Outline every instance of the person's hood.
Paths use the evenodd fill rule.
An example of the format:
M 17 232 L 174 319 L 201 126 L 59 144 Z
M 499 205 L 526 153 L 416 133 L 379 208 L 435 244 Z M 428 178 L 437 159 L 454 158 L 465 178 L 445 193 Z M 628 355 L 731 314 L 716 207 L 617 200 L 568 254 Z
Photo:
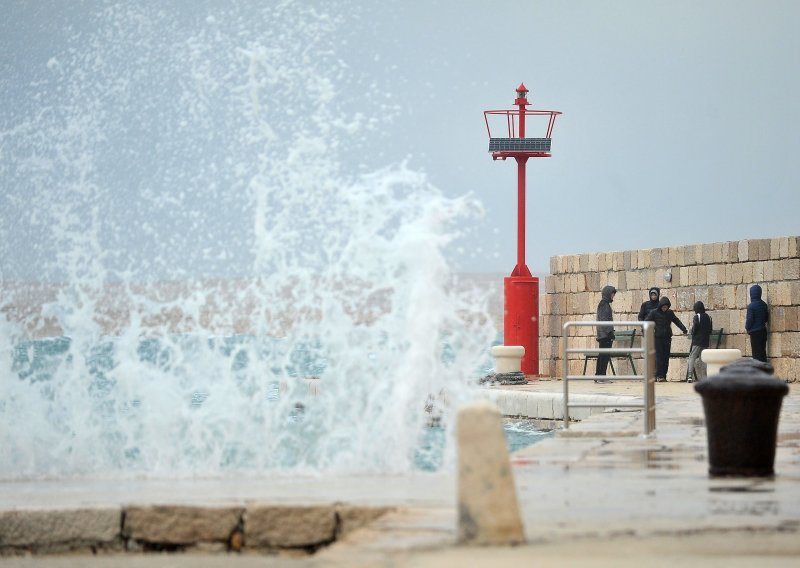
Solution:
M 608 302 L 613 302 L 612 294 L 616 293 L 617 289 L 613 286 L 608 285 L 603 288 L 601 292 L 602 298 Z
M 655 293 L 657 297 L 657 301 L 660 296 L 660 288 L 656 287 L 651 287 L 648 292 L 648 300 L 650 296 L 650 294 Z
M 658 309 L 662 309 L 660 308 L 665 305 L 669 308 L 671 305 L 671 303 L 668 297 L 664 296 L 659 301 L 658 305 Z
M 762 296 L 762 288 L 757 283 L 750 288 L 750 298 L 753 299 L 760 299 Z
M 706 310 L 702 301 L 696 301 L 693 307 L 695 313 L 705 313 Z

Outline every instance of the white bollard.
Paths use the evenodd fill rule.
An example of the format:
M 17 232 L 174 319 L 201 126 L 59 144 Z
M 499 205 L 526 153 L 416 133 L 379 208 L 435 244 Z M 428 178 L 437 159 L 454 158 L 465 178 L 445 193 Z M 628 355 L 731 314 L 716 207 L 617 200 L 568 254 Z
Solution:
M 501 416 L 496 406 L 486 400 L 465 405 L 459 409 L 457 420 L 458 474 L 458 539 L 460 543 L 484 545 L 510 545 L 524 542 L 524 534 Z
M 521 372 L 521 360 L 525 354 L 525 350 L 524 346 L 511 346 L 500 345 L 491 347 L 491 353 L 495 360 L 495 371 L 499 374 L 504 373 Z
M 701 353 L 700 358 L 707 366 L 707 376 L 719 374 L 721 367 L 742 357 L 740 349 L 704 349 Z

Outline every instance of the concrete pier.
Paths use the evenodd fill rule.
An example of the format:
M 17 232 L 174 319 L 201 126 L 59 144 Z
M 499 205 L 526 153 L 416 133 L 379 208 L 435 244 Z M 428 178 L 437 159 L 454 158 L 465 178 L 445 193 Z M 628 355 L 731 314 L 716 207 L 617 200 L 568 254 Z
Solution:
M 701 565 L 706 566 L 794 566 L 800 561 L 800 396 L 793 386 L 784 401 L 779 427 L 774 479 L 709 478 L 701 399 L 687 383 L 659 383 L 656 388 L 658 427 L 651 437 L 641 437 L 641 412 L 604 412 L 588 416 L 568 430 L 510 456 L 527 545 L 487 549 L 457 546 L 456 473 L 403 476 L 252 479 L 242 478 L 175 481 L 144 480 L 0 483 L 0 542 L 3 566 L 251 566 L 355 566 L 483 566 L 555 563 L 564 566 L 625 566 L 645 562 L 647 566 Z M 204 521 L 192 529 L 209 540 L 178 545 L 181 554 L 145 554 L 139 551 L 122 552 L 124 513 L 133 507 L 171 507 L 179 513 L 193 507 Z M 268 519 L 277 509 L 313 520 L 312 526 L 334 538 L 313 536 L 301 539 L 305 547 L 294 548 L 269 539 L 284 538 Z M 555 409 L 562 384 L 558 381 L 540 381 L 525 386 L 487 389 L 519 408 L 520 400 L 547 399 Z M 580 383 L 574 395 L 635 397 L 640 389 L 628 383 Z M 250 511 L 259 514 L 270 553 L 247 553 L 247 520 Z M 65 552 L 74 547 L 81 555 L 14 556 L 9 554 L 35 552 Z M 243 553 L 235 553 L 240 529 L 245 535 Z M 208 524 L 218 520 L 225 530 Z

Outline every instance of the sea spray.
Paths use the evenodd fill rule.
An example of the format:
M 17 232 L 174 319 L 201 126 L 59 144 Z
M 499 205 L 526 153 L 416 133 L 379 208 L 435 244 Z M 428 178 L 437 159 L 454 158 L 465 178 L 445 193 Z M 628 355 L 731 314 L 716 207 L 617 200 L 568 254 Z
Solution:
M 30 99 L 15 112 L 4 112 L 0 135 L 5 211 L 2 284 L 0 428 L 0 479 L 90 476 L 184 476 L 277 472 L 404 472 L 412 470 L 423 431 L 434 415 L 451 435 L 453 408 L 474 395 L 479 369 L 495 333 L 482 292 L 453 277 L 445 251 L 482 208 L 470 195 L 451 199 L 403 162 L 373 168 L 360 158 L 381 141 L 380 125 L 399 110 L 375 88 L 353 95 L 370 80 L 357 74 L 339 54 L 347 29 L 335 5 L 322 10 L 290 2 L 266 7 L 237 6 L 180 13 L 176 7 L 104 3 L 73 21 L 63 46 L 49 57 L 27 89 Z M 452 466 L 452 444 L 446 444 L 444 465 Z

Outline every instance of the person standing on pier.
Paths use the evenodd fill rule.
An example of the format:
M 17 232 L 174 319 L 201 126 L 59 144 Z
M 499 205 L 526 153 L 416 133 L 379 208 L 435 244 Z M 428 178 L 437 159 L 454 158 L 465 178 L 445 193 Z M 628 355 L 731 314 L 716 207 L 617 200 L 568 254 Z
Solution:
M 766 348 L 769 316 L 768 306 L 762 298 L 762 289 L 759 284 L 754 284 L 750 289 L 750 295 L 751 301 L 747 307 L 745 329 L 750 338 L 752 357 L 757 360 L 767 363 L 767 352 Z
M 601 292 L 601 299 L 597 307 L 597 321 L 613 321 L 613 312 L 611 305 L 617 290 L 614 286 L 606 285 Z M 615 337 L 613 326 L 603 325 L 598 325 L 596 336 L 599 348 L 611 348 Z M 610 359 L 610 355 L 606 354 L 598 354 L 595 375 L 601 376 L 605 376 Z M 608 383 L 612 381 L 604 379 L 595 379 L 595 383 Z
M 660 296 L 660 288 L 656 287 L 651 287 L 649 290 L 649 299 L 642 303 L 640 309 L 638 316 L 638 321 L 644 321 L 649 313 L 653 310 L 657 308 Z
M 690 334 L 692 338 L 687 370 L 687 382 L 693 382 L 693 375 L 696 375 L 698 380 L 705 378 L 705 364 L 697 365 L 697 361 L 704 349 L 709 347 L 712 328 L 712 321 L 710 317 L 706 312 L 705 307 L 702 301 L 696 301 L 693 307 L 695 314 L 692 320 L 692 324 Z
M 670 308 L 671 304 L 670 300 L 665 296 L 659 300 L 658 308 L 650 311 L 646 317 L 646 321 L 653 321 L 655 324 L 654 334 L 655 338 L 656 362 L 656 382 L 666 382 L 666 377 L 668 372 L 672 338 L 673 335 L 671 327 L 673 323 L 681 329 L 684 335 L 688 333 L 687 329 Z

